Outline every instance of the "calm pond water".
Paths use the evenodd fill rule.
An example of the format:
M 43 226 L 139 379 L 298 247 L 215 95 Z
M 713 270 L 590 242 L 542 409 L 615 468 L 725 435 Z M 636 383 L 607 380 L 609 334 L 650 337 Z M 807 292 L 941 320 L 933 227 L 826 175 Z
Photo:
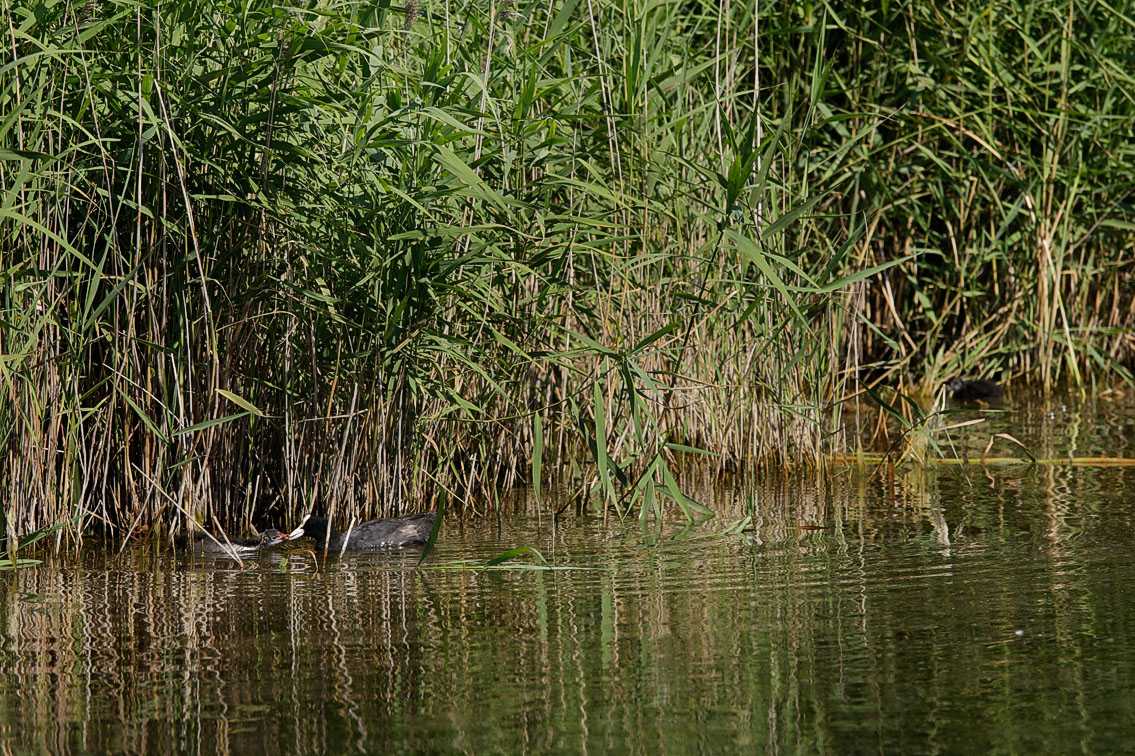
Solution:
M 415 553 L 334 560 L 321 566 L 303 552 L 246 563 L 194 561 L 155 544 L 52 558 L 39 568 L 0 574 L 0 749 L 6 752 L 380 753 L 384 752 L 801 753 L 1117 752 L 1131 749 L 1135 726 L 1135 468 L 1021 465 L 1016 467 L 940 466 L 891 478 L 844 468 L 821 480 L 799 479 L 702 491 L 720 516 L 691 529 L 569 516 L 556 525 L 530 505 L 506 516 L 447 523 L 429 569 L 414 570 Z M 1082 405 L 1019 405 L 990 425 L 965 430 L 959 445 L 980 449 L 995 429 L 1008 429 L 1041 456 L 1084 454 L 1133 455 L 1135 407 L 1105 402 Z M 557 569 L 461 570 L 461 560 L 483 560 L 520 543 L 537 547 Z M 755 515 L 749 532 L 725 532 L 750 511 Z

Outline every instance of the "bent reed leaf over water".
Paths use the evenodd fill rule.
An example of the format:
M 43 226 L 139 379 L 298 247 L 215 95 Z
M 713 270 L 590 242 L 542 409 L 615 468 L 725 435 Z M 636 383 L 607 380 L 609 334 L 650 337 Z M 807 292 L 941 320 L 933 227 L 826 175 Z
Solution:
M 868 385 L 933 386 L 958 373 L 1027 377 L 1043 384 L 1127 372 L 1132 362 L 1135 152 L 1131 141 L 1134 41 L 1126 18 L 1095 2 L 894 3 L 880 7 L 631 2 L 463 4 L 289 6 L 272 3 L 15 2 L 0 9 L 5 44 L 0 73 L 0 432 L 7 532 L 23 534 L 79 514 L 81 530 L 196 520 L 238 528 L 255 518 L 284 524 L 315 508 L 358 519 L 427 507 L 443 497 L 469 513 L 493 507 L 496 492 L 537 473 L 543 486 L 626 511 L 654 509 L 663 495 L 692 517 L 673 475 L 679 449 L 706 450 L 705 463 L 734 468 L 747 459 L 807 463 L 844 447 L 840 402 Z

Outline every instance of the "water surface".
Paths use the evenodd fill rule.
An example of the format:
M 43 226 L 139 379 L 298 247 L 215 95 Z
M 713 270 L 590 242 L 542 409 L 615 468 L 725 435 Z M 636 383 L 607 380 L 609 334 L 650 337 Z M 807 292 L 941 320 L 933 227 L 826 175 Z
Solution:
M 530 502 L 498 516 L 448 522 L 429 569 L 415 570 L 415 552 L 318 562 L 303 551 L 245 563 L 193 560 L 151 543 L 120 551 L 94 546 L 0 578 L 0 747 L 7 752 L 168 752 L 709 753 L 735 751 L 786 753 L 1116 752 L 1129 748 L 1135 728 L 1135 468 L 940 466 L 892 475 L 838 468 L 832 475 L 698 489 L 719 516 L 696 527 L 572 516 L 555 523 Z M 979 450 L 996 429 L 1010 430 L 1042 456 L 1077 454 L 1131 455 L 1135 413 L 1123 403 L 1019 404 L 955 442 Z M 523 543 L 536 547 L 556 569 L 471 570 L 461 566 Z M 746 532 L 727 532 L 747 515 L 753 522 Z

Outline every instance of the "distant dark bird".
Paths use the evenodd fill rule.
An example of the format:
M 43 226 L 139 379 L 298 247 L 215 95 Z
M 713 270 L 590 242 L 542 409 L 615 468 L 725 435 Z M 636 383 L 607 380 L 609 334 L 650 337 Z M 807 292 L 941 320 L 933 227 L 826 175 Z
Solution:
M 433 529 L 437 514 L 433 512 L 392 519 L 367 521 L 357 524 L 347 532 L 337 533 L 326 518 L 310 518 L 298 529 L 291 534 L 294 539 L 302 528 L 302 535 L 312 538 L 321 549 L 326 542 L 329 553 L 345 551 L 373 551 L 426 544 Z
M 1003 388 L 993 381 L 981 379 L 975 380 L 966 380 L 959 378 L 955 378 L 946 385 L 954 401 L 965 402 L 992 402 L 1000 400 L 1003 396 Z
M 192 548 L 194 553 L 211 556 L 230 557 L 242 557 L 253 556 L 262 550 L 271 548 L 290 539 L 291 535 L 283 533 L 273 528 L 269 528 L 262 532 L 259 538 L 231 541 L 227 541 L 223 538 L 215 540 L 207 538 L 203 538 L 193 541 Z

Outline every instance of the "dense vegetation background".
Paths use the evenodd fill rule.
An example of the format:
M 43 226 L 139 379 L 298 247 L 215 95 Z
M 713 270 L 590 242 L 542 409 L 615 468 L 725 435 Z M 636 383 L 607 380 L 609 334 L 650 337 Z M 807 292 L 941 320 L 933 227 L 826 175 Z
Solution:
M 270 3 L 4 1 L 0 72 L 0 448 L 7 531 L 19 533 L 78 516 L 80 528 L 104 523 L 125 532 L 161 520 L 246 524 L 252 517 L 291 518 L 313 506 L 365 516 L 423 506 L 439 496 L 474 510 L 517 479 L 562 485 L 619 507 L 697 506 L 682 496 L 671 468 L 692 446 L 712 451 L 719 467 L 756 459 L 811 461 L 844 444 L 842 401 L 869 386 L 933 389 L 954 374 L 1013 376 L 1042 386 L 1129 374 L 1135 317 L 1135 15 L 1101 0 L 833 4 L 623 0 Z

